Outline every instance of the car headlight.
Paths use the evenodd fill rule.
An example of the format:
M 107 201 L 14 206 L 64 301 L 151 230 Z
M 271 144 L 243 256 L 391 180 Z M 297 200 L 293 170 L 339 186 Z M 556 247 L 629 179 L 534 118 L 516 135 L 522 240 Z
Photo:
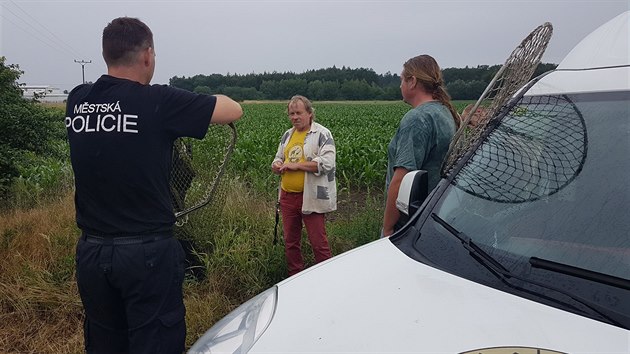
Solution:
M 277 286 L 274 286 L 246 302 L 223 318 L 212 327 L 188 350 L 188 354 L 233 353 L 247 353 L 249 350 L 266 329 L 271 321 L 275 312 L 277 296 Z

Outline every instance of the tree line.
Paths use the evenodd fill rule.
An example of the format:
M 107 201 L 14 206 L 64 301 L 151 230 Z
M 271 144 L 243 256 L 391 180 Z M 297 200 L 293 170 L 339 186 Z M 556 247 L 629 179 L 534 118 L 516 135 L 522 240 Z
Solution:
M 169 85 L 190 91 L 205 94 L 225 94 L 237 100 L 285 100 L 298 93 L 303 94 L 314 100 L 401 100 L 399 75 L 390 73 L 380 74 L 369 68 L 350 68 L 344 66 L 340 68 L 334 67 L 312 70 L 301 73 L 286 72 L 280 73 L 276 72 L 257 74 L 218 74 L 204 75 L 200 74 L 190 77 L 172 77 L 169 81 Z M 452 68 L 442 69 L 447 90 L 454 100 L 473 100 L 479 97 L 502 65 L 480 65 L 476 67 Z M 558 64 L 540 63 L 533 76 L 554 69 Z

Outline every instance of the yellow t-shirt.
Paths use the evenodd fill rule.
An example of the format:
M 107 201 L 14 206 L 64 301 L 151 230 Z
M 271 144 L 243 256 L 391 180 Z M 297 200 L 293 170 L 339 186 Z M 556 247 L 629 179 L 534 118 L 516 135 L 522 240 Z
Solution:
M 304 141 L 308 130 L 300 132 L 301 131 L 294 130 L 291 137 L 286 145 L 284 152 L 284 163 L 290 163 L 305 162 L 304 149 Z M 300 170 L 296 171 L 286 171 L 282 174 L 281 183 L 281 187 L 284 191 L 298 193 L 304 191 L 304 180 L 305 172 Z

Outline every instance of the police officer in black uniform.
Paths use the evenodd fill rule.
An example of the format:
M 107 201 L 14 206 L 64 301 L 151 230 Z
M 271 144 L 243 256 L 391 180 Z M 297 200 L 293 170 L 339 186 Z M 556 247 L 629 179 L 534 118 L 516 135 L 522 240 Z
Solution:
M 102 76 L 93 84 L 78 85 L 68 97 L 65 121 L 70 145 L 71 160 L 75 176 L 75 201 L 77 224 L 82 231 L 76 254 L 77 282 L 86 317 L 84 329 L 86 352 L 93 353 L 180 353 L 184 350 L 186 328 L 182 289 L 184 270 L 184 253 L 180 244 L 173 236 L 174 214 L 169 185 L 173 143 L 178 137 L 204 138 L 210 123 L 227 124 L 240 118 L 243 114 L 240 105 L 226 96 L 199 95 L 163 85 L 149 85 L 156 66 L 152 31 L 139 19 L 123 17 L 115 19 L 105 27 L 102 38 L 103 56 L 108 68 L 108 74 Z

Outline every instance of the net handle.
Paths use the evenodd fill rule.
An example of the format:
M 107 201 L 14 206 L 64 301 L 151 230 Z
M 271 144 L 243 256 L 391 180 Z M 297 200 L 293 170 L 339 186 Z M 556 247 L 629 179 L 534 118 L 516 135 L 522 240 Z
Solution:
M 476 102 L 468 114 L 463 118 L 459 128 L 456 133 L 452 139 L 453 142 L 456 142 L 459 138 L 464 133 L 469 122 L 481 104 L 481 103 L 492 89 L 494 85 L 502 75 L 506 68 L 506 65 L 502 65 L 498 72 L 494 76 L 491 81 L 486 87 L 480 97 Z M 449 156 L 454 149 L 455 144 L 451 144 L 448 151 L 446 156 Z
M 509 77 L 516 72 L 513 68 L 529 68 L 532 74 L 539 63 L 552 35 L 553 29 L 552 24 L 546 21 L 543 25 L 539 26 L 530 33 L 511 53 L 495 75 L 466 117 L 464 117 L 463 121 L 453 137 L 447 153 L 441 167 L 441 174 L 446 175 L 456 165 L 458 161 L 469 147 L 470 141 L 464 141 L 463 135 L 467 133 L 467 127 L 468 123 L 472 118 L 483 101 L 488 99 L 492 100 L 491 108 L 482 125 L 477 127 L 472 133 L 472 137 L 479 137 L 487 128 L 489 123 L 493 118 L 521 87 L 529 81 L 530 77 Z M 504 85 L 497 88 L 494 87 L 499 80 L 504 80 L 507 78 L 513 79 L 509 85 Z M 498 89 L 496 94 L 492 97 L 488 97 L 490 93 L 493 89 Z M 529 61 L 522 61 L 528 58 L 531 55 L 536 55 Z M 504 72 L 509 69 L 511 70 L 505 74 Z
M 237 132 L 234 124 L 230 122 L 227 126 L 230 128 L 231 136 L 231 140 L 217 173 L 214 178 L 203 199 L 195 205 L 175 213 L 175 218 L 180 218 L 188 214 L 193 211 L 197 210 L 205 206 L 211 202 L 218 186 L 219 182 L 223 175 L 228 162 L 234 150 L 236 142 L 237 136 Z

